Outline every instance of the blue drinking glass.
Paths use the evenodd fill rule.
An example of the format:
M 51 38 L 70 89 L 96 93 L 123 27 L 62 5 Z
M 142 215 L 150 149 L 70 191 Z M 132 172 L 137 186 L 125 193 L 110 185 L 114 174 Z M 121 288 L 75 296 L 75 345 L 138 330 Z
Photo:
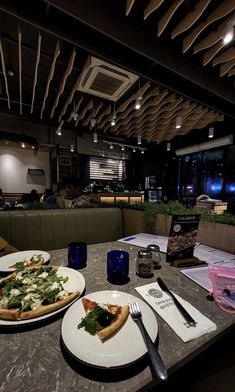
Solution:
M 120 285 L 127 283 L 129 280 L 129 253 L 125 251 L 121 250 L 112 250 L 107 253 L 107 278 L 110 283 Z
M 87 244 L 84 242 L 73 242 L 68 244 L 68 266 L 76 270 L 81 269 L 85 267 L 87 263 Z

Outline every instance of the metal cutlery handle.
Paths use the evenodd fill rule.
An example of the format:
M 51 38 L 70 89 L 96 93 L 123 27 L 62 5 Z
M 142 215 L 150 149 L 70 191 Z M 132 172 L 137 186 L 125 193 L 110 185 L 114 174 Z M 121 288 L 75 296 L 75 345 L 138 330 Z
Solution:
M 167 293 L 171 296 L 175 304 L 182 315 L 185 319 L 188 325 L 191 326 L 195 327 L 196 326 L 196 322 L 187 311 L 181 304 L 177 299 L 175 296 L 169 289 L 160 277 L 156 279 L 161 289 Z
M 141 319 L 135 319 L 136 322 L 140 329 L 144 339 L 146 346 L 147 346 L 149 355 L 152 362 L 153 367 L 156 373 L 160 380 L 166 380 L 168 376 L 167 371 L 164 364 L 162 359 L 156 347 L 153 343 Z

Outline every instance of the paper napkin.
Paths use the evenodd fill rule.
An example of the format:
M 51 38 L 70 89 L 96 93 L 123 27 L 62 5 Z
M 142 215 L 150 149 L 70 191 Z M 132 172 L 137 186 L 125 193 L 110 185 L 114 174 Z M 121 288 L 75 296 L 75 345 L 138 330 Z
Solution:
M 195 327 L 188 327 L 184 318 L 174 303 L 173 299 L 168 294 L 161 290 L 157 282 L 135 288 L 141 295 L 152 307 L 180 338 L 185 342 L 195 339 L 205 334 L 216 330 L 216 324 L 206 317 L 188 302 L 184 300 L 180 297 L 178 295 L 174 294 L 178 300 L 182 305 L 188 312 L 197 323 Z

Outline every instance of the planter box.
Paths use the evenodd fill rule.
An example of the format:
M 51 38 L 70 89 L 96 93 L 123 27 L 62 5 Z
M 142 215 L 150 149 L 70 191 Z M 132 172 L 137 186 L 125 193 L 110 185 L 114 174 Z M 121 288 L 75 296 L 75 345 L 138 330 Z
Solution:
M 228 252 L 234 254 L 235 254 L 235 226 L 218 223 L 200 221 L 199 226 L 197 241 L 205 245 Z M 135 210 L 124 208 L 123 212 L 124 232 L 126 237 L 134 234 L 146 232 L 144 222 L 144 211 Z M 170 231 L 171 220 L 171 216 L 169 215 L 158 214 L 156 217 L 156 221 L 155 230 L 151 234 L 161 235 L 164 236 L 168 236 Z
M 197 239 L 197 241 L 203 244 L 231 253 L 235 254 L 235 226 L 218 223 L 201 221 L 199 225 L 199 229 Z
M 143 232 L 149 233 L 145 228 L 144 221 L 144 211 L 135 210 L 124 208 L 123 211 L 124 230 L 125 236 L 127 236 Z M 149 232 L 151 234 L 161 235 L 164 236 L 168 236 L 170 229 L 171 221 L 171 217 L 170 215 L 158 214 L 156 217 L 156 221 L 155 228 L 154 232 Z

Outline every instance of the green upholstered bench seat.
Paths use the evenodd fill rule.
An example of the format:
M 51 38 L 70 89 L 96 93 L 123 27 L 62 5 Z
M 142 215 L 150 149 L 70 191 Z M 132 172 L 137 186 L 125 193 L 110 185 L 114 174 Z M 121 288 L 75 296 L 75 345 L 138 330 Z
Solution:
M 0 211 L 0 235 L 19 250 L 33 249 L 48 250 L 63 248 L 67 247 L 68 243 L 74 241 L 84 241 L 89 244 L 113 241 L 123 237 L 123 219 L 121 209 L 117 208 L 78 208 L 80 209 L 38 210 Z

